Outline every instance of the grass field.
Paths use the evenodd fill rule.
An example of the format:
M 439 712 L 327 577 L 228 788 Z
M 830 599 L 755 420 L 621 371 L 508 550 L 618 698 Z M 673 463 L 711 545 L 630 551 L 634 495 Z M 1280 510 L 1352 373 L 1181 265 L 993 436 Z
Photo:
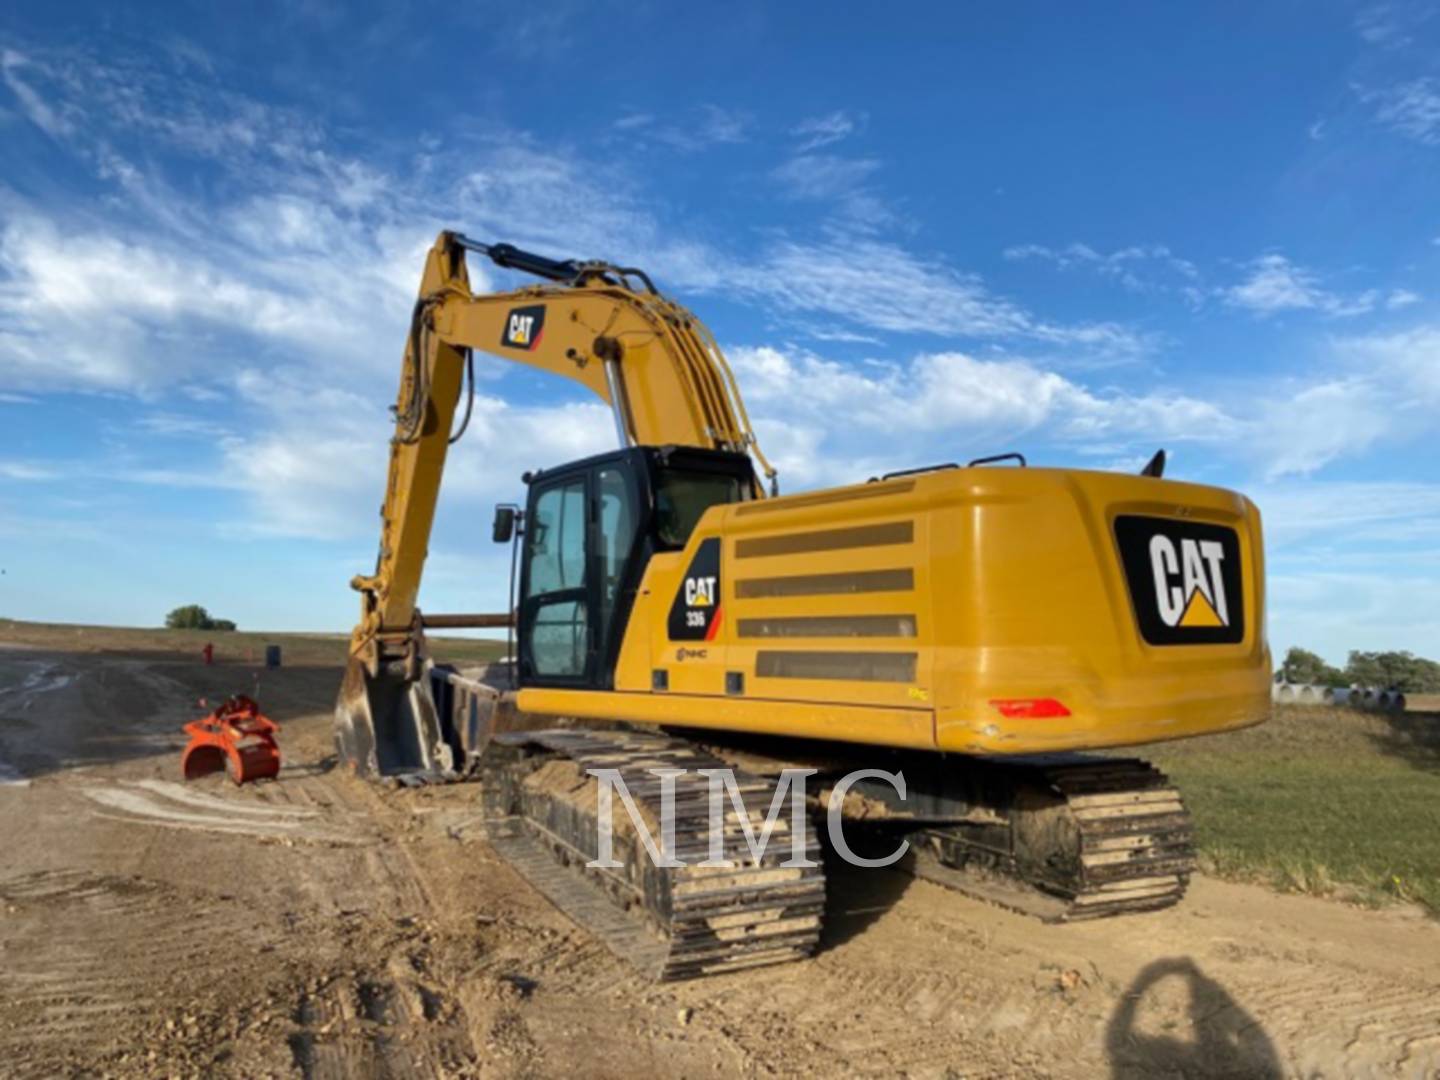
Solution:
M 1144 748 L 1143 755 L 1167 771 L 1179 785 L 1196 820 L 1203 867 L 1217 875 L 1264 881 L 1280 889 L 1338 896 L 1368 904 L 1396 898 L 1413 901 L 1440 915 L 1440 714 L 1413 712 L 1396 715 L 1289 706 L 1279 708 L 1269 724 L 1238 733 Z
M 11 643 L 51 649 L 127 653 L 198 653 L 207 642 L 214 644 L 217 663 L 263 663 L 265 645 L 281 645 L 283 663 L 293 665 L 343 665 L 347 654 L 348 634 L 179 630 L 111 627 L 45 623 L 0 619 L 0 643 Z M 438 660 L 463 663 L 497 658 L 505 653 L 504 640 L 427 636 L 431 654 Z

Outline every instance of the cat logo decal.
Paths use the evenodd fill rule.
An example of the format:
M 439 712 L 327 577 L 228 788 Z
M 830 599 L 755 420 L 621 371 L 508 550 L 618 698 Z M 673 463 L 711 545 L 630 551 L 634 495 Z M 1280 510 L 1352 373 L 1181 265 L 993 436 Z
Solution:
M 1244 610 L 1239 540 L 1234 529 L 1204 522 L 1144 516 L 1121 516 L 1115 520 L 1115 533 L 1138 626 L 1145 641 L 1154 645 L 1239 643 L 1244 637 Z
M 710 536 L 701 542 L 676 593 L 668 619 L 668 635 L 671 641 L 713 641 L 721 626 L 721 595 L 720 538 Z
M 541 341 L 545 319 L 545 306 L 540 304 L 512 309 L 507 317 L 501 341 L 502 346 L 529 351 L 536 349 Z

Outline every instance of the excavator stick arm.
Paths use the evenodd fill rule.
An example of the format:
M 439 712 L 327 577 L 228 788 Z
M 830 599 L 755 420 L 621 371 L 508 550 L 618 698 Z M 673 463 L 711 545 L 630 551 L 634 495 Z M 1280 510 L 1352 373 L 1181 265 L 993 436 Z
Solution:
M 386 485 L 376 570 L 351 581 L 362 597 L 361 617 L 352 636 L 348 670 L 337 709 L 337 738 L 342 758 L 363 773 L 443 768 L 443 749 L 423 678 L 424 644 L 416 604 L 448 450 L 473 351 L 484 352 L 576 381 L 613 408 L 620 445 L 679 445 L 753 453 L 773 485 L 774 471 L 759 452 L 733 378 L 710 333 L 690 312 L 658 293 L 644 271 L 598 262 L 556 261 L 501 244 L 483 245 L 452 232 L 442 232 L 428 254 L 404 355 Z M 465 252 L 482 254 L 500 267 L 531 273 L 551 283 L 506 292 L 475 294 L 471 288 Z

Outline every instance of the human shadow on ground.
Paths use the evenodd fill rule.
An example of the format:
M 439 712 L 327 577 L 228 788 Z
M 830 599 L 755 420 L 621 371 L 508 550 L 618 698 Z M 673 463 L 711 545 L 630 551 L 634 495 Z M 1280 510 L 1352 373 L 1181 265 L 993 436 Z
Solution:
M 1178 1076 L 1279 1078 L 1283 1073 L 1275 1047 L 1259 1022 L 1242 1008 L 1221 985 L 1205 975 L 1189 957 L 1174 957 L 1155 961 L 1144 968 L 1124 994 L 1107 1027 L 1106 1043 L 1113 1077 Z M 1163 979 L 1180 978 L 1188 985 L 1191 1038 L 1137 1031 L 1137 1018 L 1144 999 Z

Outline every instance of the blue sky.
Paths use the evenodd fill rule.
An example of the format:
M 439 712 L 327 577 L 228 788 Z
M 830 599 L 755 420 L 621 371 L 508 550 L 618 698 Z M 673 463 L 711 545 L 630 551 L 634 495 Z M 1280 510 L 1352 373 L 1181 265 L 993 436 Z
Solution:
M 172 605 L 196 601 L 250 629 L 344 629 L 357 614 L 348 576 L 372 567 L 388 428 L 406 322 L 425 249 L 441 227 L 563 256 L 602 257 L 643 267 L 709 322 L 737 368 L 758 428 L 788 490 L 860 479 L 879 470 L 1016 449 L 1043 464 L 1135 470 L 1160 445 L 1171 451 L 1171 475 L 1247 491 L 1267 515 L 1272 644 L 1303 644 L 1339 661 L 1350 648 L 1404 648 L 1440 657 L 1440 16 L 1409 5 L 890 5 L 882 18 L 860 5 L 469 4 L 438 18 L 426 4 L 340 5 L 318 1 L 223 14 L 217 5 L 9 4 L 0 21 L 0 616 L 154 625 Z M 502 606 L 507 563 L 488 541 L 489 506 L 520 495 L 519 473 L 607 447 L 609 415 L 575 390 L 493 360 L 482 364 L 476 420 L 453 456 L 421 605 L 440 611 Z M 517 280 L 490 268 L 478 284 L 507 288 Z

